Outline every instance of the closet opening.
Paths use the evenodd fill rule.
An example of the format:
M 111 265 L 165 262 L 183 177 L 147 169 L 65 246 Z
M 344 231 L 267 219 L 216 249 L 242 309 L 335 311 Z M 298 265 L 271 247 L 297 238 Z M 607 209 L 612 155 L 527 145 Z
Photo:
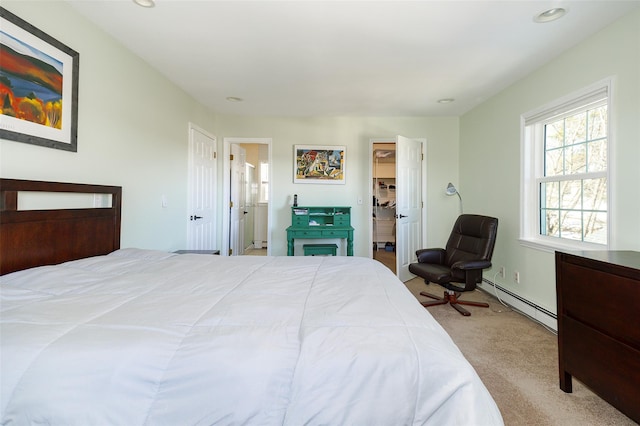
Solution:
M 373 184 L 372 212 L 373 216 L 372 224 L 373 258 L 384 264 L 396 274 L 396 148 L 395 143 L 386 142 L 384 143 L 373 143 L 373 162 L 372 166 Z

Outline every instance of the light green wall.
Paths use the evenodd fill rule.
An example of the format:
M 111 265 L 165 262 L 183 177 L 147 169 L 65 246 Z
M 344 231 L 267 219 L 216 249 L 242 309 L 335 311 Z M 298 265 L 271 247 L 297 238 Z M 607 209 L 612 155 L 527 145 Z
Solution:
M 370 139 L 375 138 L 393 138 L 397 135 L 427 139 L 427 193 L 426 208 L 428 244 L 441 245 L 445 243 L 458 211 L 458 202 L 443 193 L 448 181 L 458 182 L 458 118 L 390 117 L 381 118 L 375 117 L 294 118 L 288 117 L 247 117 L 218 115 L 216 134 L 221 142 L 225 137 L 252 138 L 272 138 L 273 193 L 272 198 L 272 229 L 271 250 L 274 255 L 286 255 L 286 227 L 290 225 L 290 204 L 293 194 L 298 194 L 299 205 L 341 205 L 352 206 L 352 224 L 355 228 L 354 239 L 354 255 L 359 256 L 368 256 L 369 153 Z M 293 145 L 341 145 L 346 147 L 346 185 L 293 184 Z M 363 205 L 357 205 L 358 197 L 363 199 Z
M 518 243 L 520 219 L 520 115 L 611 76 L 615 77 L 614 84 L 611 131 L 612 157 L 610 162 L 612 203 L 610 207 L 612 228 L 612 249 L 640 250 L 640 123 L 640 11 L 636 10 L 563 54 L 546 65 L 463 116 L 460 123 L 460 167 L 461 187 L 467 211 L 482 210 L 499 218 L 498 238 L 493 260 L 494 269 L 484 274 L 492 280 L 499 266 L 507 267 L 507 279 L 496 279 L 503 287 L 551 311 L 556 313 L 554 257 L 552 253 L 524 247 Z M 518 285 L 511 276 L 516 269 L 521 273 L 521 280 Z
M 0 176 L 10 178 L 80 182 L 123 186 L 122 247 L 130 246 L 171 250 L 186 247 L 186 201 L 188 126 L 190 121 L 205 129 L 212 130 L 215 124 L 213 115 L 123 46 L 103 33 L 63 2 L 46 2 L 2 1 L 3 7 L 80 53 L 78 152 L 73 153 L 10 141 L 0 140 Z M 161 196 L 167 195 L 168 208 L 161 208 Z

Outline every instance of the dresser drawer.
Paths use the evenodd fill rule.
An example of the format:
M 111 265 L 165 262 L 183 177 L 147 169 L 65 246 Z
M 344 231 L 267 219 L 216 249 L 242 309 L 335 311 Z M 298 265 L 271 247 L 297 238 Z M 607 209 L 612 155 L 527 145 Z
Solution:
M 596 330 L 570 318 L 564 318 L 564 332 L 559 342 L 564 348 L 564 355 L 563 364 L 565 371 L 574 376 L 601 396 L 636 421 L 640 420 L 640 372 L 640 350 L 632 348 Z
M 558 312 L 558 316 L 566 315 L 620 340 L 636 348 L 640 348 L 640 328 L 637 323 L 638 308 L 640 304 L 640 284 L 636 281 L 629 278 L 569 263 L 564 263 L 561 270 L 562 278 L 562 286 L 558 289 L 562 304 L 562 312 Z

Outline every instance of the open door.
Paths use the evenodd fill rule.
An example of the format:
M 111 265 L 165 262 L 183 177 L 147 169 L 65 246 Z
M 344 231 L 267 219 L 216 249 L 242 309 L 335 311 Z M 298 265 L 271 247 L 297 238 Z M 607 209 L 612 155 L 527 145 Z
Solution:
M 230 234 L 229 238 L 230 246 L 230 255 L 242 255 L 244 252 L 244 240 L 245 218 L 247 211 L 245 205 L 246 198 L 245 193 L 246 182 L 245 179 L 245 150 L 238 144 L 231 145 L 230 170 L 231 175 L 230 184 L 230 227 Z
M 400 280 L 404 282 L 414 277 L 408 270 L 409 264 L 417 261 L 415 251 L 423 247 L 422 237 L 423 233 L 422 226 L 423 192 L 422 185 L 423 161 L 422 142 L 397 135 L 396 140 L 396 273 Z

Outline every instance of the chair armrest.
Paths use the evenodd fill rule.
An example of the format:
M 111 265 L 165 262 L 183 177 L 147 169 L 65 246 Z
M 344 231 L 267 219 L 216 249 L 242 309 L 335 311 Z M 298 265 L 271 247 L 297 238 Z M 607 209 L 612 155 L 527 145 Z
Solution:
M 484 269 L 491 267 L 491 262 L 487 260 L 472 260 L 470 261 L 458 261 L 451 265 L 451 269 L 469 270 L 473 270 Z
M 427 249 L 421 249 L 416 251 L 417 259 L 419 263 L 443 264 L 445 259 L 445 250 L 441 248 L 429 248 Z

